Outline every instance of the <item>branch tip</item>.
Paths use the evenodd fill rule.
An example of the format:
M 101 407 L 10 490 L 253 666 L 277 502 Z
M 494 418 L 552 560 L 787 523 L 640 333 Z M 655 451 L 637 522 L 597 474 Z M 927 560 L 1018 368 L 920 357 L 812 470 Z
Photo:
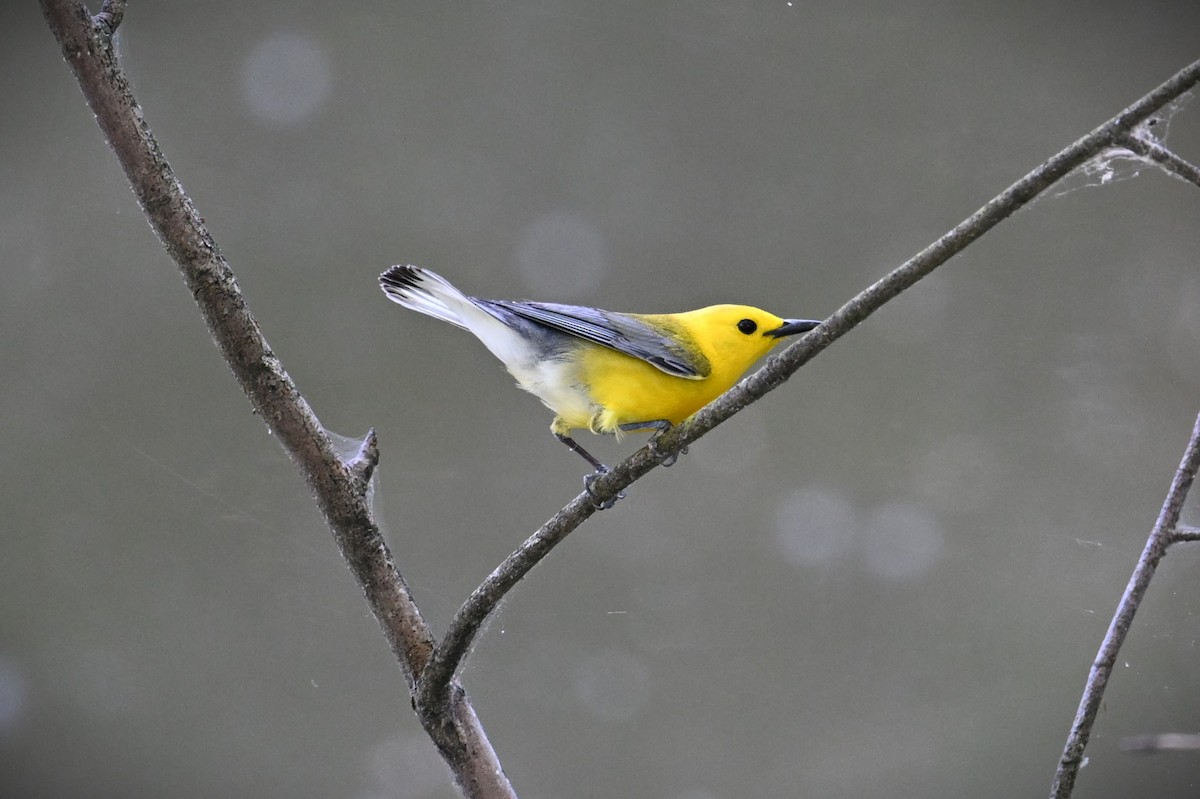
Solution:
M 356 454 L 345 464 L 347 469 L 358 479 L 365 483 L 369 482 L 374 470 L 378 463 L 380 455 L 378 448 L 377 434 L 375 429 L 371 428 L 362 441 Z

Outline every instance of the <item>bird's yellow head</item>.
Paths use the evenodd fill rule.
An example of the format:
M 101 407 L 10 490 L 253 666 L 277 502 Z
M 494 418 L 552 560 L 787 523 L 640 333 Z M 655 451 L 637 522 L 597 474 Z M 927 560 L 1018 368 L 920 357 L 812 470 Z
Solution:
M 752 306 L 734 305 L 715 305 L 672 316 L 685 330 L 713 367 L 714 377 L 726 377 L 731 382 L 743 373 L 756 361 L 765 355 L 785 337 L 805 332 L 814 328 L 820 323 L 815 320 L 787 320 Z

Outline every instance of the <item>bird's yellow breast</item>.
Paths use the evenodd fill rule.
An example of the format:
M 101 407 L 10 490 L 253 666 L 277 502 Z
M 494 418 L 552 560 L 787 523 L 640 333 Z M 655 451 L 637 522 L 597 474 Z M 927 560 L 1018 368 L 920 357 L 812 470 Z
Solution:
M 583 354 L 582 369 L 587 393 L 598 408 L 592 419 L 569 421 L 572 427 L 591 427 L 595 432 L 617 433 L 622 425 L 659 420 L 666 420 L 676 425 L 716 397 L 732 384 L 723 385 L 711 378 L 689 379 L 668 374 L 644 361 L 604 347 L 589 346 Z
M 563 422 L 573 428 L 588 428 L 601 433 L 618 433 L 622 425 L 664 420 L 676 425 L 730 388 L 751 365 L 774 346 L 775 340 L 758 335 L 748 336 L 737 332 L 733 320 L 752 310 L 737 306 L 716 306 L 685 314 L 641 315 L 637 317 L 668 331 L 673 339 L 695 353 L 696 360 L 707 365 L 707 376 L 690 378 L 669 374 L 645 361 L 606 347 L 587 344 L 578 352 L 578 381 L 593 405 L 594 411 L 587 419 L 580 415 L 570 418 L 559 412 Z M 778 318 L 758 312 L 773 322 Z

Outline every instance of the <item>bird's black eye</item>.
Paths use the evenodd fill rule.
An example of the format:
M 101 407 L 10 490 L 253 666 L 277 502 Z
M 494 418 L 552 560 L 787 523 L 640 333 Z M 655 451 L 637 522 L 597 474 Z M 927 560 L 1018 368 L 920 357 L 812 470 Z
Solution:
M 757 323 L 750 319 L 742 319 L 737 324 L 738 330 L 744 334 L 749 335 L 753 333 L 757 330 Z

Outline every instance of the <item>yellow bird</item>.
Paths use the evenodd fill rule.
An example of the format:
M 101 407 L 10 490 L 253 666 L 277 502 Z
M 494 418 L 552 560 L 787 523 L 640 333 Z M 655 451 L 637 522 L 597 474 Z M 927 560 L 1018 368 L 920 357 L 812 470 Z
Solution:
M 770 351 L 784 337 L 809 331 L 820 323 L 815 320 L 788 320 L 751 306 L 717 305 L 681 313 L 667 314 L 620 313 L 588 307 L 542 302 L 493 300 L 468 296 L 431 270 L 397 264 L 379 276 L 382 289 L 391 301 L 464 329 L 476 336 L 505 366 L 522 388 L 538 397 L 556 415 L 550 428 L 555 436 L 602 474 L 608 469 L 570 436 L 572 429 L 589 429 L 594 433 L 619 435 L 627 431 L 652 430 L 660 435 L 729 389 L 753 363 Z

